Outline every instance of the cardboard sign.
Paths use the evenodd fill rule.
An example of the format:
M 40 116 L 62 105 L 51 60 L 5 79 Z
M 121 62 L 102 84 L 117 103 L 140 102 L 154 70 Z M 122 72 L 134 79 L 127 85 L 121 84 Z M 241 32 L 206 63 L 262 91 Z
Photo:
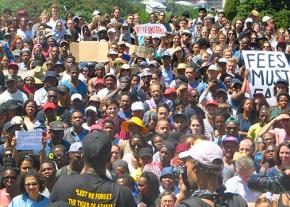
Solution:
M 157 36 L 162 37 L 160 36 L 165 36 L 167 31 L 164 25 L 162 24 L 141 24 L 139 25 L 135 25 L 135 29 L 137 36 Z
M 81 41 L 83 42 L 76 43 L 74 42 L 70 44 L 70 50 L 72 54 L 76 59 L 76 62 L 89 61 L 102 62 L 106 62 L 109 60 L 107 56 L 108 52 L 108 44 L 107 42 L 87 41 Z
M 36 152 L 39 152 L 42 148 L 42 132 L 40 131 L 17 131 L 15 132 L 16 140 L 16 149 L 19 150 L 32 150 Z
M 284 53 L 280 52 L 264 51 L 242 51 L 243 56 L 246 68 L 250 70 L 249 80 L 250 92 L 251 98 L 253 94 L 262 93 L 267 99 L 271 99 L 274 95 L 273 89 L 275 84 L 278 79 L 283 79 L 289 81 L 290 75 L 290 71 L 288 63 Z
M 154 49 L 152 48 L 143 46 L 131 45 L 129 50 L 129 54 L 132 55 L 134 52 L 138 57 L 145 58 L 151 58 L 154 54 Z

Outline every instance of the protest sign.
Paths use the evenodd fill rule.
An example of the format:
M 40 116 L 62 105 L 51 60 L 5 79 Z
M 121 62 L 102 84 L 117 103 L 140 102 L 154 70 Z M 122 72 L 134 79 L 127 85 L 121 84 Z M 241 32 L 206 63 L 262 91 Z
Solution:
M 274 97 L 273 87 L 277 80 L 283 79 L 289 82 L 290 74 L 289 66 L 286 58 L 284 53 L 280 52 L 264 51 L 242 51 L 246 69 L 250 70 L 249 77 L 250 95 L 261 93 L 268 99 L 270 99 Z
M 83 42 L 75 43 L 76 42 L 70 43 L 70 50 L 72 54 L 76 59 L 77 62 L 86 61 L 105 62 L 109 61 L 108 56 L 107 58 L 108 52 L 108 44 L 107 42 L 87 41 L 81 41 Z
M 15 132 L 16 140 L 16 149 L 19 150 L 32 150 L 36 152 L 39 152 L 42 148 L 42 132 L 40 131 L 17 131 Z
M 167 31 L 164 25 L 162 24 L 142 24 L 138 25 L 135 25 L 135 29 L 137 36 L 159 36 L 157 37 L 165 36 Z
M 131 45 L 129 50 L 129 54 L 132 55 L 134 52 L 138 57 L 145 58 L 150 58 L 154 55 L 154 51 L 153 48 L 143 46 Z

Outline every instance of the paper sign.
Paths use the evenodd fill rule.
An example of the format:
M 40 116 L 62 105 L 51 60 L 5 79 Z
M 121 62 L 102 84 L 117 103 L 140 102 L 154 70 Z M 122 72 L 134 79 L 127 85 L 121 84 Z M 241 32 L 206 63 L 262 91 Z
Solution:
M 273 92 L 274 85 L 278 79 L 283 79 L 289 81 L 290 75 L 290 71 L 288 63 L 284 53 L 280 52 L 262 51 L 242 51 L 243 56 L 246 68 L 250 70 L 250 74 L 249 81 L 251 95 L 258 93 L 262 93 L 267 99 L 271 99 L 274 95 L 274 90 Z
M 36 152 L 39 152 L 42 148 L 42 132 L 40 131 L 17 131 L 15 132 L 16 138 L 16 149 L 19 150 L 32 150 Z
M 72 42 L 74 43 L 70 43 L 70 50 L 72 54 L 76 59 L 77 62 L 86 61 L 105 62 L 109 61 L 108 56 L 107 58 L 108 52 L 108 44 L 107 42 L 87 41 L 83 41 L 79 43 Z
M 150 58 L 154 55 L 154 51 L 153 48 L 143 46 L 131 45 L 129 50 L 129 54 L 132 55 L 134 52 L 138 57 L 145 58 Z
M 135 25 L 135 29 L 137 36 L 157 36 L 162 37 L 160 36 L 165 36 L 167 31 L 164 25 L 162 24 L 141 24 L 139 25 Z

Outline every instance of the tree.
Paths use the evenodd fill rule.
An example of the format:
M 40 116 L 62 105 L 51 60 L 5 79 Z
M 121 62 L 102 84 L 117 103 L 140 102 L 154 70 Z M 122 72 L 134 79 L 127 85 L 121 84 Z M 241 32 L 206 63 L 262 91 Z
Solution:
M 240 3 L 240 0 L 226 0 L 226 3 L 224 8 L 225 16 L 229 18 L 231 20 L 235 18 L 233 17 L 235 17 L 237 13 L 237 9 Z

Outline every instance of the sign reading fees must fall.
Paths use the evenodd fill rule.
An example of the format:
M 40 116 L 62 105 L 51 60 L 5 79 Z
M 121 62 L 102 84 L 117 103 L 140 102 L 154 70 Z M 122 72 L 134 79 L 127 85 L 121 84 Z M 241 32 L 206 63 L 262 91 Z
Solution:
M 250 74 L 249 81 L 251 95 L 257 93 L 261 93 L 268 99 L 274 98 L 274 90 L 273 92 L 274 85 L 278 79 L 283 79 L 289 82 L 290 78 L 290 71 L 288 63 L 284 53 L 280 52 L 270 51 L 242 51 L 245 64 L 246 68 L 250 70 Z
M 165 36 L 167 31 L 164 25 L 162 24 L 142 24 L 138 25 L 135 25 L 135 30 L 137 34 L 137 36 L 157 36 L 162 37 L 160 36 Z

